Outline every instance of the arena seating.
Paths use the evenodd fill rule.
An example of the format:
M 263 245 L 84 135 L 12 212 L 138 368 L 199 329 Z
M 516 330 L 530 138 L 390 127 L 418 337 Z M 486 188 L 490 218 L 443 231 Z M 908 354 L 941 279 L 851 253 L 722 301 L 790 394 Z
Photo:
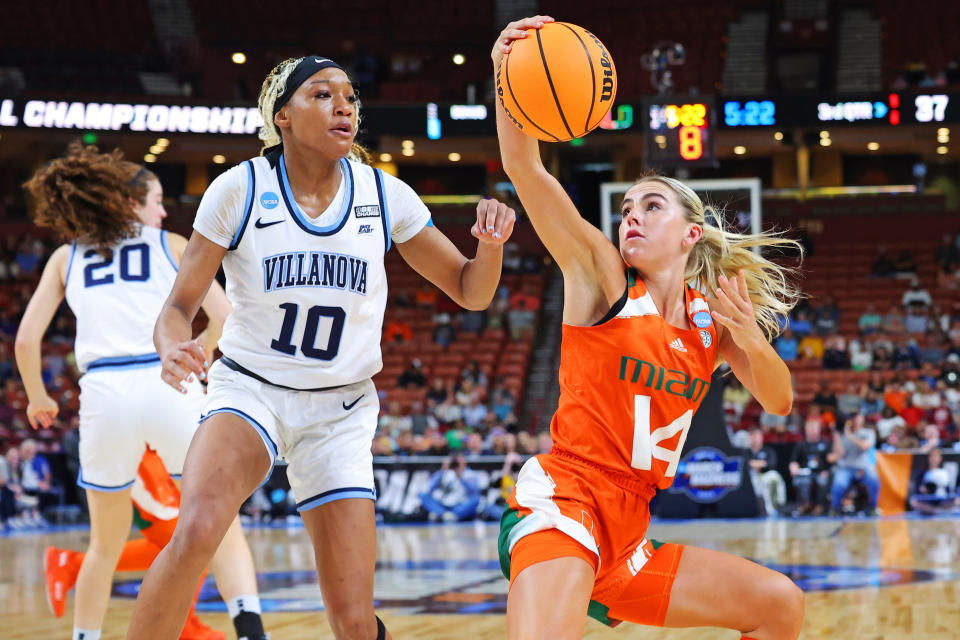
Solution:
M 923 4 L 921 10 L 909 10 L 899 0 L 877 0 L 876 11 L 882 25 L 882 43 L 883 81 L 886 86 L 891 86 L 907 65 L 921 63 L 925 65 L 928 74 L 932 77 L 945 70 L 950 62 L 960 60 L 960 53 L 956 45 L 956 27 L 960 22 L 960 4 L 953 0 L 929 0 Z M 904 11 L 909 11 L 909 18 L 905 19 Z

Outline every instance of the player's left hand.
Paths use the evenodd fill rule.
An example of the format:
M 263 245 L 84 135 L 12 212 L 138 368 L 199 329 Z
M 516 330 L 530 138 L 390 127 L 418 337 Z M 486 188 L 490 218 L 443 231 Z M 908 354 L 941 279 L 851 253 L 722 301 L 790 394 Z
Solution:
M 715 321 L 728 330 L 736 345 L 745 351 L 766 343 L 765 337 L 757 322 L 747 286 L 745 272 L 741 269 L 735 279 L 730 279 L 721 274 L 718 278 L 720 287 L 716 290 L 712 306 L 717 308 L 711 309 L 711 314 Z
M 477 206 L 477 220 L 471 229 L 471 234 L 481 242 L 501 246 L 508 240 L 512 233 L 516 217 L 515 211 L 505 204 L 495 199 L 488 198 L 480 201 Z

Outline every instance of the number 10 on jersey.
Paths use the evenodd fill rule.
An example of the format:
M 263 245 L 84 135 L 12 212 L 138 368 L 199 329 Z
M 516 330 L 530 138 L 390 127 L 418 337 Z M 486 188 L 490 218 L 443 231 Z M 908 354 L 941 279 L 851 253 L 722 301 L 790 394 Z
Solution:
M 345 322 L 345 311 L 339 307 L 313 306 L 307 310 L 304 331 L 299 347 L 304 356 L 323 361 L 329 361 L 336 357 L 338 352 Z M 299 314 L 299 305 L 292 303 L 284 303 L 279 305 L 280 309 L 284 311 L 284 315 L 279 337 L 271 341 L 270 345 L 271 349 L 292 356 L 296 355 L 297 347 L 293 342 L 297 318 Z M 325 348 L 319 348 L 316 343 L 321 320 L 327 318 L 331 320 L 329 336 Z
M 651 470 L 654 458 L 669 463 L 664 476 L 670 478 L 675 476 L 683 448 L 691 423 L 693 411 L 689 409 L 666 426 L 651 430 L 650 408 L 651 396 L 635 395 L 635 421 L 631 467 L 640 470 Z M 681 434 L 674 450 L 661 446 L 661 443 L 674 437 L 677 433 Z

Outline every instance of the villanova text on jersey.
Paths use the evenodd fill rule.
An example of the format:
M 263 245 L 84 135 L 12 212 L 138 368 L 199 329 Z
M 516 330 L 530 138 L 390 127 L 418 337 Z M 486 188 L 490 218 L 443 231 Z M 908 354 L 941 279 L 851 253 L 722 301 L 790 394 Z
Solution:
M 264 292 L 297 287 L 321 287 L 348 291 L 366 296 L 368 261 L 358 257 L 326 252 L 312 251 L 310 252 L 292 252 L 269 256 L 263 259 Z

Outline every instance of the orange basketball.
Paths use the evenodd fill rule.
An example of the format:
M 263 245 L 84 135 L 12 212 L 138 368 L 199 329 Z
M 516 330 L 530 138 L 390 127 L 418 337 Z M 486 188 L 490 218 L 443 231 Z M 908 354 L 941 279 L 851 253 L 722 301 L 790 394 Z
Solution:
M 513 41 L 510 53 L 505 55 L 496 75 L 497 94 L 509 119 L 524 133 L 545 141 L 567 141 L 584 135 L 598 126 L 613 104 L 617 86 L 616 73 L 613 61 L 604 45 L 593 34 L 579 26 L 562 22 L 546 23 L 541 29 L 530 29 L 526 38 Z

